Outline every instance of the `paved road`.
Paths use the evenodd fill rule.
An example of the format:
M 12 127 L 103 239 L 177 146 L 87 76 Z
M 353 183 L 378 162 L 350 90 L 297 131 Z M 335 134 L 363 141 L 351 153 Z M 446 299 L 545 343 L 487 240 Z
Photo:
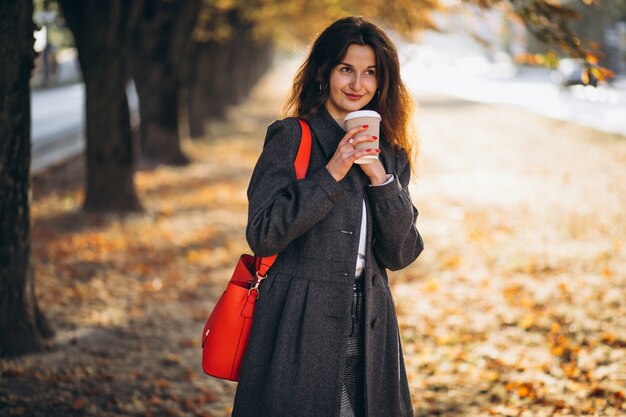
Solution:
M 597 88 L 578 86 L 566 89 L 559 88 L 552 78 L 549 70 L 541 68 L 528 68 L 518 69 L 505 60 L 488 60 L 483 53 L 466 39 L 453 36 L 433 33 L 425 36 L 420 45 L 406 45 L 402 47 L 403 61 L 403 74 L 410 88 L 416 90 L 435 92 L 476 102 L 492 104 L 507 104 L 519 106 L 539 114 L 593 128 L 602 131 L 626 136 L 626 79 L 621 78 L 611 85 L 604 84 Z
M 79 153 L 84 149 L 84 84 L 74 84 L 72 85 L 44 90 L 37 90 L 32 93 L 32 131 L 33 145 L 32 172 L 36 173 L 47 167 Z
M 84 84 L 78 83 L 49 89 L 33 91 L 31 99 L 32 123 L 32 133 L 33 151 L 31 169 L 32 173 L 38 173 L 48 167 L 58 163 L 82 152 L 85 147 L 84 130 L 85 126 L 84 107 Z M 132 83 L 127 90 L 130 106 L 133 113 L 133 122 L 138 116 L 138 100 Z

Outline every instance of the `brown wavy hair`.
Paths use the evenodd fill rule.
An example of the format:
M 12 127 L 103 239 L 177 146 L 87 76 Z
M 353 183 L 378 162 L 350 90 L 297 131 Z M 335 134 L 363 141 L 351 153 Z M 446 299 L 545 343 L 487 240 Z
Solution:
M 329 96 L 330 75 L 333 68 L 342 62 L 350 45 L 354 44 L 370 46 L 375 51 L 377 81 L 378 89 L 374 97 L 364 108 L 377 111 L 381 116 L 381 132 L 392 145 L 405 151 L 411 164 L 417 153 L 417 140 L 412 124 L 412 120 L 415 104 L 408 90 L 401 79 L 397 49 L 391 40 L 381 28 L 362 17 L 347 17 L 335 21 L 316 38 L 306 59 L 297 72 L 291 91 L 283 110 L 284 115 L 305 118 L 314 113 L 325 103 Z

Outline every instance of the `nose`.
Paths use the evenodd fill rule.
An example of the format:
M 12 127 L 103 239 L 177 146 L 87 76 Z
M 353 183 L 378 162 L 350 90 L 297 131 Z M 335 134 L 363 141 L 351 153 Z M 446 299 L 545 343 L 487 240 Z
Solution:
M 352 78 L 351 81 L 350 85 L 351 89 L 355 91 L 359 91 L 361 89 L 362 81 L 361 76 L 357 73 L 355 73 Z

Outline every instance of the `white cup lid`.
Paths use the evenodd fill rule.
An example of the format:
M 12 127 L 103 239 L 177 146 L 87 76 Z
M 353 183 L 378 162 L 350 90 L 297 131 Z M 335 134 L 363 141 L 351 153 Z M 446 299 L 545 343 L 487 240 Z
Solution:
M 376 111 L 368 110 L 358 110 L 360 111 L 355 111 L 350 113 L 344 118 L 344 122 L 345 122 L 351 119 L 362 117 L 372 117 L 377 118 L 381 121 L 381 117 Z

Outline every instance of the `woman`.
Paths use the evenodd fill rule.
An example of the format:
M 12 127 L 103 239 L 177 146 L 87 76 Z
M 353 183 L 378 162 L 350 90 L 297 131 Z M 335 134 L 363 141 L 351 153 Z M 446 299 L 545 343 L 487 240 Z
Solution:
M 335 417 L 339 416 L 400 417 L 413 415 L 393 300 L 389 290 L 386 269 L 395 270 L 404 268 L 416 259 L 424 245 L 414 225 L 417 215 L 409 196 L 411 141 L 409 130 L 412 106 L 410 97 L 400 78 L 396 48 L 381 28 L 364 19 L 351 17 L 336 21 L 317 37 L 308 57 L 297 74 L 287 108 L 289 113 L 307 121 L 314 137 L 307 177 L 296 181 L 293 163 L 301 137 L 300 124 L 292 117 L 273 123 L 268 130 L 263 151 L 255 169 L 248 189 L 249 211 L 247 238 L 252 250 L 259 256 L 279 254 L 261 287 L 252 331 L 240 375 L 233 412 L 234 417 Z M 362 126 L 345 132 L 342 119 L 349 113 L 360 109 L 376 109 L 382 116 L 380 149 L 355 150 L 355 144 L 373 140 L 368 136 L 355 136 L 366 129 Z M 380 156 L 374 163 L 359 165 L 353 162 L 366 154 Z

